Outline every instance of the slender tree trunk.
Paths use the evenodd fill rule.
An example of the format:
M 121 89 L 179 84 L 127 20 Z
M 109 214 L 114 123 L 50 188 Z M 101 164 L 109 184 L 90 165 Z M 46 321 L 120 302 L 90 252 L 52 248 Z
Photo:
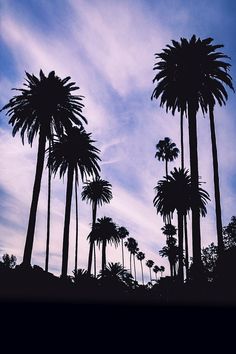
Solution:
M 173 277 L 173 266 L 171 262 L 169 260 L 170 268 L 170 273 L 172 279 Z
M 222 231 L 222 221 L 221 212 L 220 191 L 219 182 L 218 163 L 218 159 L 217 148 L 216 137 L 214 119 L 214 113 L 213 106 L 209 106 L 210 127 L 211 134 L 212 150 L 213 164 L 214 180 L 215 202 L 216 224 L 217 232 L 218 250 L 219 256 L 221 256 L 224 250 L 223 236 Z
M 50 220 L 51 202 L 51 167 L 49 163 L 48 168 L 48 196 L 47 215 L 47 231 L 46 246 L 46 250 L 45 267 L 45 271 L 48 272 L 49 258 L 49 252 L 50 234 Z M 51 150 L 51 144 L 49 140 L 49 160 L 50 162 Z
M 136 271 L 135 258 L 135 254 L 133 254 L 133 258 L 134 270 L 135 282 L 136 280 Z
M 67 185 L 66 196 L 65 216 L 64 223 L 63 243 L 62 260 L 62 270 L 61 277 L 66 279 L 68 267 L 68 262 L 69 242 L 69 229 L 70 225 L 71 205 L 72 196 L 73 184 L 73 175 L 74 173 L 73 166 L 69 166 L 68 169 Z
M 182 213 L 178 211 L 178 233 L 179 251 L 179 263 L 178 276 L 181 283 L 183 283 L 184 278 L 183 269 L 183 215 Z
M 190 102 L 188 108 L 189 137 L 190 162 L 191 182 L 192 194 L 193 198 L 192 205 L 192 227 L 193 259 L 193 263 L 196 269 L 200 271 L 201 259 L 201 245 L 200 222 L 200 216 L 198 204 L 198 189 L 199 185 L 198 160 L 197 137 L 196 111 L 196 107 L 194 103 Z
M 132 266 L 131 261 L 132 257 L 131 259 L 132 255 L 130 251 L 130 272 L 132 276 Z
M 187 217 L 185 213 L 184 218 L 184 234 L 185 240 L 186 264 L 186 279 L 188 279 L 189 258 L 188 251 L 188 241 L 187 222 Z M 184 163 L 184 138 L 183 119 L 183 112 L 181 109 L 180 121 L 181 139 L 181 167 L 183 170 L 185 166 Z
M 104 276 L 104 272 L 106 267 L 106 240 L 103 240 L 102 245 L 102 276 Z
M 166 158 L 165 162 L 166 176 L 167 178 L 168 174 L 168 161 Z
M 94 242 L 93 237 L 91 241 L 90 239 L 89 255 L 88 260 L 88 273 L 91 274 L 92 260 L 93 252 Z M 97 204 L 95 201 L 92 205 L 92 230 L 93 232 L 96 221 L 97 205 Z
M 122 265 L 124 269 L 124 252 L 123 239 L 121 239 L 122 253 Z
M 25 267 L 29 267 L 31 262 L 32 251 L 33 245 L 35 228 L 36 220 L 37 209 L 38 203 L 42 177 L 44 162 L 45 152 L 46 140 L 46 136 L 44 132 L 40 131 L 39 136 L 39 140 L 37 158 L 36 171 L 31 204 L 29 219 L 25 245 L 24 250 L 23 260 L 23 264 Z
M 173 267 L 174 278 L 175 276 L 176 278 L 176 264 L 174 262 Z
M 140 261 L 141 265 L 142 281 L 142 282 L 144 286 L 144 279 L 143 268 L 142 261 Z
M 75 199 L 76 215 L 76 234 L 75 251 L 75 274 L 77 274 L 78 266 L 78 238 L 79 234 L 78 223 L 78 199 L 77 186 L 77 182 L 75 178 L 75 186 L 74 184 L 75 192 Z
M 94 275 L 96 278 L 96 245 L 94 241 L 93 248 L 94 262 Z
M 150 274 L 150 283 L 152 281 L 151 276 L 151 268 L 149 268 Z

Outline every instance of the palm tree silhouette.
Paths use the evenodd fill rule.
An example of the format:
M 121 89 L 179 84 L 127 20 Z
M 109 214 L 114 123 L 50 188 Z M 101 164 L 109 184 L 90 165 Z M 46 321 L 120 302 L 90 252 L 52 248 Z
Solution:
M 82 113 L 83 104 L 81 102 L 83 96 L 77 95 L 72 95 L 72 91 L 78 89 L 73 82 L 68 83 L 70 76 L 62 79 L 55 75 L 54 71 L 50 72 L 47 78 L 41 69 L 40 70 L 39 78 L 26 72 L 27 79 L 25 84 L 26 88 L 22 89 L 14 89 L 21 93 L 13 97 L 1 110 L 7 110 L 6 114 L 10 117 L 9 122 L 13 127 L 12 133 L 14 137 L 19 130 L 21 135 L 22 141 L 24 145 L 25 134 L 27 134 L 27 139 L 31 146 L 35 137 L 39 132 L 39 138 L 35 177 L 31 204 L 27 232 L 23 258 L 23 265 L 27 267 L 30 266 L 32 253 L 36 220 L 37 209 L 42 177 L 44 163 L 46 140 L 51 140 L 53 129 L 59 137 L 65 129 L 71 128 L 72 122 L 76 125 L 81 125 L 81 120 L 87 122 Z
M 111 189 L 112 187 L 110 183 L 100 178 L 100 176 L 98 176 L 93 180 L 85 183 L 85 186 L 83 186 L 83 189 L 81 194 L 82 198 L 82 200 L 86 200 L 87 202 L 91 203 L 92 207 L 92 229 L 93 229 L 96 222 L 97 208 L 98 206 L 102 206 L 103 203 L 110 203 L 110 202 L 112 198 L 112 193 Z M 95 244 L 91 238 L 90 244 L 88 262 L 88 271 L 89 275 L 91 272 L 92 260 L 92 256 L 94 250 L 94 256 L 95 256 Z M 94 258 L 94 272 L 96 276 L 96 262 L 95 257 Z
M 165 161 L 166 177 L 168 176 L 168 162 L 171 161 L 172 161 L 177 158 L 179 153 L 179 149 L 177 148 L 175 143 L 173 143 L 169 137 L 165 137 L 164 140 L 160 140 L 156 146 L 157 152 L 156 150 L 155 158 L 159 158 L 157 159 L 160 160 Z
M 69 231 L 71 207 L 71 203 L 73 187 L 73 183 L 74 175 L 77 185 L 79 182 L 79 172 L 81 177 L 82 181 L 89 176 L 95 176 L 99 174 L 100 168 L 98 164 L 99 156 L 98 157 L 99 150 L 93 145 L 94 141 L 91 138 L 91 133 L 87 133 L 82 126 L 80 128 L 74 127 L 69 130 L 67 135 L 63 134 L 60 139 L 56 138 L 55 139 L 51 154 L 51 158 L 48 162 L 51 167 L 54 174 L 58 171 L 61 178 L 67 171 L 67 179 L 66 200 L 64 224 L 63 243 L 62 266 L 62 270 L 61 277 L 67 277 L 68 259 L 69 237 Z M 78 215 L 76 215 L 77 219 Z
M 155 262 L 151 260 L 147 260 L 146 262 L 146 266 L 149 268 L 150 274 L 150 282 L 152 282 L 151 273 L 151 268 L 153 267 L 154 263 Z
M 167 257 L 170 264 L 170 272 L 171 278 L 175 277 L 176 275 L 176 264 L 178 260 L 178 258 L 179 250 L 177 244 L 176 246 L 177 240 L 172 236 L 166 241 L 167 245 L 168 246 L 164 246 L 159 252 L 160 256 L 163 257 Z
M 158 83 L 152 94 L 152 98 L 160 99 L 160 105 L 165 106 L 167 111 L 171 110 L 173 115 L 177 109 L 181 114 L 186 113 L 188 117 L 190 161 L 191 181 L 193 198 L 192 213 L 192 231 L 193 253 L 193 262 L 196 268 L 201 266 L 201 245 L 200 222 L 200 215 L 197 203 L 198 199 L 198 184 L 199 180 L 198 165 L 197 134 L 196 115 L 200 106 L 204 114 L 207 110 L 207 106 L 210 98 L 218 97 L 222 98 L 221 92 L 223 87 L 219 80 L 221 80 L 221 72 L 217 69 L 222 68 L 221 61 L 214 63 L 218 57 L 214 51 L 219 46 L 209 46 L 212 41 L 211 37 L 202 40 L 194 35 L 189 41 L 185 38 L 181 38 L 179 42 L 172 40 L 172 46 L 168 45 L 161 53 L 156 54 L 156 59 L 160 60 L 154 65 L 154 70 L 159 70 L 153 81 Z M 228 66 L 222 67 L 226 71 Z
M 178 220 L 178 232 L 179 254 L 179 268 L 178 272 L 180 281 L 183 282 L 183 218 L 189 211 L 197 201 L 197 204 L 202 216 L 206 216 L 206 204 L 209 199 L 209 195 L 206 191 L 199 187 L 198 190 L 197 200 L 195 195 L 193 201 L 191 182 L 191 178 L 188 173 L 188 170 L 178 169 L 174 168 L 174 169 L 167 178 L 158 182 L 158 184 L 155 188 L 156 192 L 156 195 L 153 201 L 158 213 L 162 215 L 165 222 L 166 217 L 171 218 L 173 217 L 173 213 L 176 209 Z
M 125 243 L 125 245 L 130 253 L 130 272 L 132 275 L 132 267 L 131 260 L 133 255 L 133 260 L 134 270 L 135 282 L 136 280 L 136 273 L 135 260 L 135 256 L 139 250 L 137 241 L 134 238 L 130 237 L 129 237 Z
M 155 273 L 155 277 L 157 281 L 157 274 L 160 270 L 159 266 L 155 265 L 153 268 L 153 272 Z
M 176 227 L 174 225 L 170 224 L 165 224 L 161 229 L 163 233 L 163 234 L 167 236 L 167 240 L 168 239 L 171 237 L 176 235 L 177 231 Z
M 145 258 L 145 254 L 143 252 L 139 251 L 137 254 L 137 258 L 140 262 L 141 266 L 142 279 L 142 283 L 144 286 L 144 280 L 143 267 L 142 262 Z
M 118 230 L 119 236 L 121 240 L 122 252 L 122 264 L 124 268 L 124 241 L 123 243 L 124 238 L 126 238 L 129 234 L 129 232 L 125 227 L 121 226 L 123 227 L 119 227 Z
M 102 245 L 102 273 L 103 275 L 106 267 L 106 247 L 108 243 L 112 243 L 116 246 L 119 244 L 120 240 L 119 235 L 116 224 L 113 222 L 112 218 L 105 216 L 99 219 L 98 219 L 94 226 L 94 227 L 88 237 L 91 243 L 92 242 L 97 242 L 98 246 Z
M 161 273 L 161 277 L 162 277 L 162 273 L 165 271 L 165 267 L 164 266 L 160 266 L 160 268 L 159 268 Z

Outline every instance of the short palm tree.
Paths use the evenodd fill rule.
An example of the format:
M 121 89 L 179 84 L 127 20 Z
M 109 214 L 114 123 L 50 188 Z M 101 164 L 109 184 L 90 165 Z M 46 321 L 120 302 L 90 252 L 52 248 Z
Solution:
M 157 159 L 160 160 L 165 161 L 166 174 L 166 178 L 168 175 L 168 162 L 171 161 L 172 161 L 178 157 L 179 153 L 179 149 L 177 148 L 175 143 L 173 143 L 169 137 L 165 137 L 164 140 L 160 140 L 156 146 L 157 152 L 156 150 L 155 158 L 159 158 Z
M 162 248 L 159 252 L 160 256 L 163 257 L 167 257 L 170 265 L 170 272 L 171 278 L 175 277 L 176 275 L 176 264 L 178 260 L 178 256 L 179 252 L 178 247 L 176 244 L 177 242 L 176 238 L 172 237 L 170 237 L 167 241 L 167 245 Z
M 69 231 L 71 208 L 71 203 L 73 187 L 73 181 L 75 177 L 76 183 L 79 183 L 79 174 L 80 174 L 82 181 L 90 176 L 95 176 L 99 174 L 100 168 L 98 164 L 100 157 L 98 156 L 99 150 L 93 145 L 94 141 L 91 138 L 91 133 L 87 133 L 82 126 L 80 128 L 74 127 L 66 134 L 62 135 L 59 139 L 55 139 L 51 153 L 51 157 L 48 162 L 51 166 L 53 174 L 56 174 L 58 170 L 61 178 L 67 171 L 67 179 L 66 200 L 64 224 L 63 243 L 62 266 L 62 270 L 61 277 L 67 277 L 69 241 Z M 79 218 L 77 214 L 75 218 Z
M 172 218 L 173 214 L 175 210 L 177 211 L 178 223 L 178 232 L 179 254 L 179 278 L 182 283 L 183 279 L 183 218 L 196 203 L 203 217 L 206 215 L 206 204 L 209 199 L 209 195 L 206 191 L 199 187 L 198 190 L 197 200 L 193 197 L 191 185 L 191 178 L 189 175 L 187 170 L 179 169 L 174 168 L 174 169 L 167 178 L 158 182 L 158 184 L 155 188 L 156 192 L 156 195 L 153 202 L 157 210 L 157 213 L 159 213 L 163 216 L 164 220 Z
M 102 206 L 103 203 L 110 203 L 110 202 L 112 198 L 112 193 L 111 189 L 112 187 L 110 183 L 100 178 L 100 176 L 98 176 L 93 180 L 85 183 L 81 194 L 82 196 L 82 200 L 86 200 L 87 202 L 91 203 L 92 207 L 92 229 L 93 229 L 96 222 L 97 208 L 98 206 Z M 92 255 L 94 250 L 94 254 L 95 256 L 95 244 L 91 239 L 90 244 L 88 262 L 88 271 L 89 275 L 91 272 L 92 260 Z M 95 274 L 96 276 L 96 261 L 94 256 L 94 268 Z
M 155 262 L 151 260 L 147 260 L 146 262 L 146 266 L 149 268 L 150 274 L 150 283 L 152 281 L 151 274 L 151 268 L 153 267 L 154 263 Z
M 31 204 L 27 232 L 23 258 L 23 265 L 27 267 L 30 266 L 33 246 L 37 209 L 44 163 L 46 140 L 52 140 L 52 133 L 54 130 L 59 137 L 64 130 L 70 128 L 72 124 L 81 125 L 81 121 L 87 122 L 82 113 L 82 96 L 78 95 L 73 95 L 72 91 L 78 89 L 73 82 L 69 82 L 70 76 L 62 79 L 55 75 L 54 71 L 50 72 L 47 78 L 41 69 L 40 70 L 39 78 L 26 72 L 27 79 L 25 84 L 26 88 L 20 89 L 14 89 L 21 93 L 13 97 L 1 110 L 7 110 L 7 115 L 10 116 L 9 122 L 13 127 L 13 137 L 19 130 L 24 145 L 25 134 L 31 146 L 34 139 L 39 132 L 39 138 L 35 177 Z
M 218 238 L 219 248 L 223 250 L 222 229 L 220 219 L 220 201 L 217 167 L 217 155 L 214 129 L 213 110 L 216 100 L 221 106 L 227 98 L 227 94 L 223 84 L 225 84 L 233 89 L 230 75 L 228 73 L 229 64 L 220 60 L 227 57 L 225 55 L 215 51 L 223 45 L 212 45 L 213 38 L 199 39 L 194 34 L 189 41 L 185 38 L 181 38 L 179 42 L 172 40 L 172 45 L 168 45 L 161 53 L 155 54 L 158 61 L 153 68 L 158 71 L 153 81 L 157 83 L 151 98 L 160 98 L 160 105 L 165 106 L 167 111 L 171 110 L 173 115 L 177 109 L 181 114 L 186 113 L 189 123 L 189 139 L 190 161 L 191 180 L 193 197 L 194 203 L 192 207 L 192 227 L 193 249 L 193 262 L 197 268 L 201 263 L 201 245 L 200 222 L 200 214 L 197 204 L 198 184 L 199 180 L 198 163 L 196 114 L 200 106 L 204 114 L 207 111 L 209 106 L 210 114 L 214 168 L 215 195 L 217 202 L 216 210 L 217 218 Z
M 122 264 L 124 268 L 124 239 L 129 235 L 129 231 L 124 227 L 122 226 L 118 228 L 118 230 L 119 236 L 121 240 L 122 254 Z
M 103 275 L 106 267 L 106 247 L 108 243 L 114 244 L 117 247 L 120 241 L 118 230 L 116 225 L 110 217 L 105 216 L 99 219 L 98 219 L 94 226 L 94 227 L 88 237 L 89 237 L 90 242 L 97 242 L 98 246 L 102 245 L 102 273 Z
M 162 277 L 162 273 L 165 271 L 165 267 L 164 266 L 160 266 L 161 277 Z
M 135 276 L 135 282 L 136 280 L 136 273 L 135 260 L 135 256 L 139 250 L 137 241 L 134 238 L 130 237 L 129 237 L 125 243 L 125 245 L 130 253 L 130 272 L 132 275 L 132 267 L 131 260 L 133 255 L 134 274 Z
M 142 282 L 144 286 L 144 281 L 143 266 L 142 262 L 145 258 L 145 254 L 143 252 L 139 251 L 137 254 L 137 258 L 140 262 L 141 268 L 142 278 Z
M 157 279 L 157 273 L 160 272 L 160 267 L 156 265 L 153 267 L 153 271 L 155 274 L 156 281 Z

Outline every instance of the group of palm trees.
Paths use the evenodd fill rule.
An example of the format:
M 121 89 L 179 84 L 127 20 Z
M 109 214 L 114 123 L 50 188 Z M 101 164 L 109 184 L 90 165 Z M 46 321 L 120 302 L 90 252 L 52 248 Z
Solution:
M 139 250 L 137 241 L 130 237 L 124 242 L 122 241 L 130 234 L 124 226 L 118 227 L 109 216 L 97 219 L 97 208 L 104 203 L 108 203 L 112 200 L 111 184 L 100 177 L 99 155 L 100 151 L 94 144 L 95 142 L 83 126 L 87 121 L 82 112 L 84 106 L 82 102 L 83 96 L 72 94 L 79 89 L 68 77 L 61 79 L 52 70 L 47 77 L 40 69 L 39 78 L 26 72 L 25 88 L 16 90 L 21 92 L 12 98 L 1 110 L 6 110 L 12 129 L 13 136 L 19 131 L 23 142 L 26 137 L 31 146 L 37 134 L 39 138 L 35 177 L 22 265 L 26 268 L 30 267 L 33 247 L 38 203 L 42 177 L 46 156 L 48 171 L 48 190 L 45 270 L 48 271 L 50 235 L 51 191 L 51 178 L 58 173 L 60 178 L 67 174 L 66 199 L 64 221 L 61 276 L 67 278 L 68 268 L 69 236 L 72 198 L 74 190 L 76 215 L 75 273 L 78 269 L 78 240 L 79 230 L 78 185 L 83 182 L 82 199 L 90 203 L 92 207 L 92 228 L 88 238 L 90 243 L 88 259 L 88 275 L 92 270 L 92 264 L 94 260 L 94 272 L 96 276 L 96 244 L 102 247 L 102 274 L 106 269 L 106 247 L 109 242 L 117 246 L 121 241 L 122 253 L 122 264 L 124 268 L 124 243 L 130 253 L 130 270 L 136 280 L 135 255 L 141 264 L 142 280 L 144 285 L 142 262 L 146 255 Z M 168 162 L 178 157 L 179 150 L 169 138 L 160 141 L 157 145 L 156 157 L 165 161 L 166 176 L 155 187 L 156 195 L 154 199 L 154 205 L 163 218 L 165 224 L 163 233 L 167 236 L 167 244 L 160 254 L 164 256 L 168 254 L 171 276 L 176 273 L 176 263 L 178 259 L 178 275 L 182 282 L 184 278 L 183 265 L 185 261 L 187 276 L 189 263 L 187 225 L 186 216 L 191 210 L 192 220 L 192 235 L 193 265 L 200 270 L 201 257 L 200 215 L 206 216 L 206 204 L 209 199 L 208 193 L 201 188 L 199 179 L 196 117 L 200 107 L 204 115 L 209 112 L 211 134 L 215 193 L 217 236 L 219 255 L 223 253 L 223 244 L 217 152 L 214 119 L 214 110 L 216 102 L 224 105 L 228 97 L 224 84 L 233 90 L 232 79 L 228 72 L 230 64 L 223 61 L 228 56 L 216 51 L 224 45 L 212 45 L 212 38 L 200 39 L 193 35 L 190 40 L 181 38 L 180 42 L 174 41 L 155 56 L 158 60 L 153 69 L 158 71 L 153 81 L 156 85 L 151 98 L 160 99 L 160 105 L 175 114 L 177 110 L 180 114 L 181 156 L 181 167 L 168 173 Z M 184 114 L 188 119 L 190 162 L 190 174 L 184 167 L 183 120 Z M 153 266 L 154 262 L 149 260 L 145 263 L 150 270 L 150 282 L 152 266 L 155 274 L 164 272 L 164 267 Z M 177 210 L 178 230 L 178 248 L 172 223 L 173 215 Z M 185 240 L 185 253 L 183 244 Z
M 153 66 L 158 72 L 152 82 L 157 84 L 150 98 L 160 99 L 160 106 L 165 107 L 167 112 L 171 111 L 174 116 L 176 112 L 180 112 L 181 167 L 172 171 L 168 175 L 167 163 L 177 157 L 179 152 L 175 145 L 170 139 L 166 138 L 158 143 L 156 157 L 166 162 L 166 176 L 155 187 L 156 195 L 153 201 L 158 213 L 162 216 L 166 227 L 171 229 L 174 210 L 177 212 L 178 228 L 178 248 L 172 233 L 165 232 L 168 236 L 166 249 L 162 250 L 162 255 L 171 253 L 170 261 L 171 275 L 175 272 L 176 257 L 178 258 L 178 274 L 180 281 L 183 281 L 183 239 L 185 234 L 185 253 L 186 279 L 188 275 L 189 256 L 188 251 L 188 241 L 186 215 L 191 211 L 192 227 L 192 240 L 193 262 L 192 267 L 196 274 L 201 272 L 201 245 L 200 216 L 206 216 L 206 204 L 209 199 L 209 194 L 200 187 L 198 163 L 197 113 L 200 108 L 203 114 L 209 114 L 212 149 L 214 183 L 215 199 L 216 226 L 219 258 L 224 250 L 222 230 L 221 210 L 219 180 L 217 149 L 214 118 L 214 109 L 217 102 L 221 106 L 226 103 L 228 97 L 225 86 L 234 90 L 231 77 L 229 73 L 230 64 L 224 61 L 228 56 L 218 51 L 224 45 L 212 45 L 213 38 L 200 39 L 193 35 L 191 39 L 181 38 L 179 42 L 172 40 L 172 45 L 168 45 L 160 53 L 156 54 L 157 63 Z M 190 173 L 185 169 L 183 135 L 183 120 L 184 114 L 188 120 L 189 150 Z M 176 246 L 179 251 L 176 255 Z

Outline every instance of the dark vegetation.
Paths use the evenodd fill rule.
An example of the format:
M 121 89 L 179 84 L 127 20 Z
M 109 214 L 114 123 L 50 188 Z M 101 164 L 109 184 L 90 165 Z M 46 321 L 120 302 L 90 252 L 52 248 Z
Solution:
M 82 113 L 83 107 L 82 96 L 73 94 L 78 89 L 69 77 L 62 79 L 55 75 L 54 71 L 50 72 L 47 78 L 41 69 L 39 78 L 26 72 L 25 89 L 18 89 L 19 95 L 14 96 L 1 110 L 6 110 L 13 129 L 13 137 L 18 131 L 24 144 L 25 137 L 31 145 L 37 134 L 39 138 L 35 178 L 22 264 L 17 265 L 15 256 L 4 255 L 0 264 L 0 297 L 2 301 L 17 302 L 55 302 L 91 304 L 148 304 L 164 306 L 181 305 L 227 305 L 231 306 L 236 304 L 236 216 L 232 217 L 228 226 L 222 227 L 217 148 L 214 109 L 217 102 L 221 106 L 226 103 L 228 96 L 225 86 L 233 90 L 232 79 L 229 73 L 230 64 L 224 61 L 229 58 L 218 50 L 223 45 L 213 45 L 211 38 L 201 39 L 193 36 L 189 41 L 182 37 L 179 42 L 174 41 L 160 53 L 156 54 L 157 62 L 154 67 L 157 73 L 153 81 L 156 85 L 151 99 L 160 99 L 160 105 L 175 114 L 179 112 L 181 145 L 180 151 L 168 136 L 157 143 L 155 157 L 165 162 L 165 176 L 156 185 L 153 203 L 164 224 L 161 229 L 166 239 L 166 244 L 158 253 L 163 257 L 167 257 L 170 265 L 170 276 L 162 276 L 166 268 L 157 265 L 149 258 L 144 263 L 149 269 L 149 281 L 145 282 L 143 271 L 143 263 L 146 256 L 139 248 L 137 240 L 129 236 L 129 231 L 123 226 L 119 226 L 108 216 L 97 218 L 98 208 L 112 200 L 112 185 L 100 177 L 100 152 L 91 136 L 83 126 L 88 122 Z M 199 108 L 204 115 L 209 115 L 211 138 L 214 184 L 217 245 L 211 243 L 208 247 L 202 248 L 202 238 L 199 218 L 207 216 L 207 204 L 210 198 L 208 192 L 201 187 L 202 182 L 199 178 L 196 119 Z M 60 178 L 66 176 L 66 199 L 64 221 L 61 276 L 57 277 L 49 272 L 50 244 L 51 182 L 54 174 L 59 174 Z M 41 181 L 45 163 L 48 169 L 48 201 L 45 270 L 36 265 L 31 266 L 31 262 Z M 78 184 L 82 184 L 82 200 L 90 202 L 92 211 L 92 227 L 87 239 L 90 244 L 87 269 L 78 269 L 79 208 L 78 197 Z M 75 263 L 73 276 L 68 276 L 68 259 L 70 218 L 73 192 L 76 200 L 76 226 Z M 106 250 L 107 244 L 122 248 L 122 263 L 107 263 Z M 184 115 L 188 121 L 190 171 L 185 167 L 183 136 Z M 181 166 L 169 172 L 168 163 L 178 158 L 181 153 Z M 96 252 L 99 247 L 102 252 L 102 269 L 98 271 L 96 267 Z M 124 246 L 129 252 L 129 270 L 124 267 Z M 187 220 L 189 214 L 191 223 L 191 233 L 188 235 Z M 192 240 L 192 258 L 189 254 L 189 240 Z M 173 218 L 176 212 L 177 218 L 177 227 L 173 225 Z M 141 285 L 137 280 L 139 270 L 142 278 Z M 136 260 L 140 266 L 137 270 Z

